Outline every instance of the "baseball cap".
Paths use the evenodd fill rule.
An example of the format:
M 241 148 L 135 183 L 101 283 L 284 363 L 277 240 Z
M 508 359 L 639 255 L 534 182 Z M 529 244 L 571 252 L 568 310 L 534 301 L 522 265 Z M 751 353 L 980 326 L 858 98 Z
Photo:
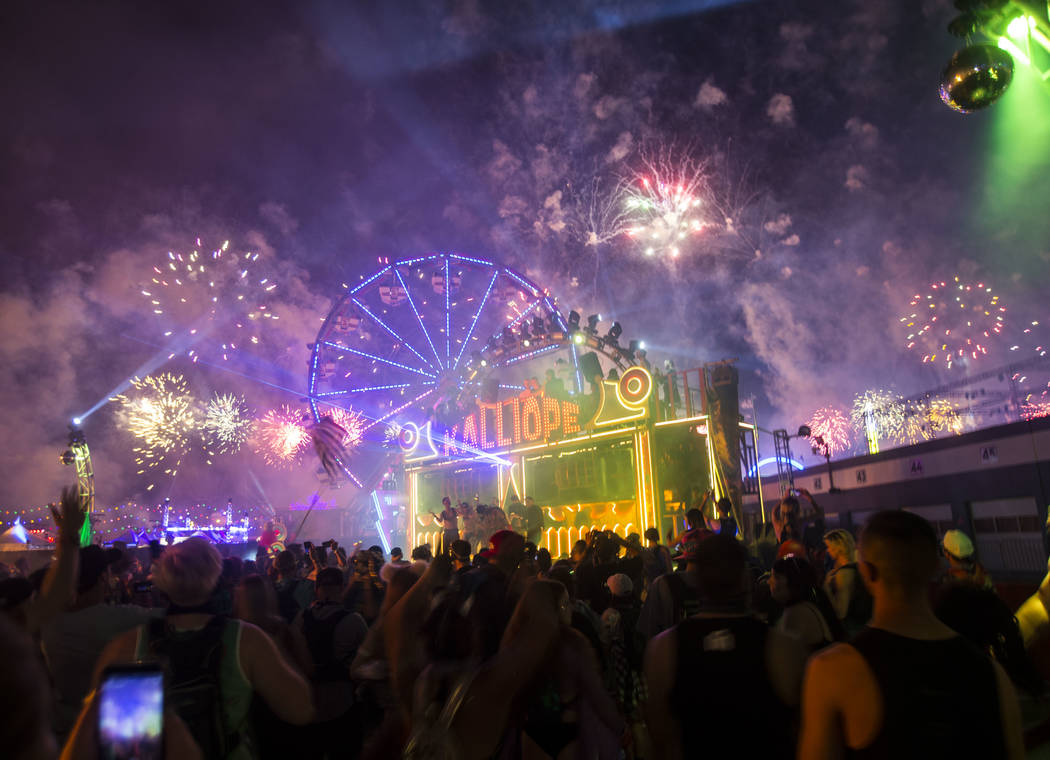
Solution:
M 970 538 L 964 533 L 957 529 L 953 529 L 946 532 L 943 538 L 942 543 L 944 550 L 953 556 L 960 559 L 965 559 L 971 557 L 974 553 L 974 547 Z
M 633 591 L 633 584 L 629 576 L 622 573 L 618 573 L 609 577 L 606 582 L 606 585 L 614 596 L 625 596 L 630 595 Z

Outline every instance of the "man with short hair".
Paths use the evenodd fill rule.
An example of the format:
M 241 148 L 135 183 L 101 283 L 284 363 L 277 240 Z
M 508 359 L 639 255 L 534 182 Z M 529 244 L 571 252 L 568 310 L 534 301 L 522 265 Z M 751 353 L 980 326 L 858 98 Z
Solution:
M 457 540 L 451 543 L 451 557 L 453 565 L 454 575 L 460 575 L 471 569 L 471 548 L 469 542 L 462 540 Z
M 299 578 L 299 570 L 295 555 L 289 549 L 279 553 L 274 562 L 274 569 L 277 575 L 277 579 L 274 585 L 277 597 L 279 612 L 288 623 L 292 623 L 300 612 L 308 607 L 314 594 L 314 586 L 312 581 Z
M 310 728 L 318 740 L 317 748 L 327 752 L 333 757 L 339 754 L 345 740 L 342 729 L 354 701 L 354 687 L 350 677 L 350 666 L 369 629 L 362 616 L 345 608 L 341 602 L 343 591 L 343 574 L 338 568 L 326 567 L 318 571 L 315 583 L 315 599 L 309 607 L 301 613 L 296 622 L 306 641 L 313 660 L 313 673 L 310 678 L 314 688 L 317 713 L 316 724 Z
M 654 758 L 725 757 L 743 755 L 770 760 L 793 757 L 792 706 L 797 705 L 806 653 L 795 639 L 770 628 L 753 614 L 748 602 L 747 550 L 736 539 L 720 535 L 707 538 L 692 548 L 690 566 L 701 605 L 695 614 L 649 641 L 644 667 L 649 696 L 645 713 L 654 744 Z M 701 719 L 715 730 L 698 731 L 696 721 Z
M 1024 758 L 1019 705 L 1008 676 L 996 662 L 938 620 L 930 606 L 927 589 L 938 568 L 938 543 L 933 528 L 922 518 L 906 511 L 885 511 L 870 518 L 860 538 L 858 569 L 875 602 L 871 624 L 848 644 L 837 644 L 812 656 L 807 669 L 803 695 L 802 726 L 798 757 L 804 760 L 842 756 L 847 751 L 872 757 Z
M 441 549 L 441 553 L 445 554 L 449 553 L 452 542 L 459 539 L 458 518 L 458 514 L 455 508 L 453 508 L 450 498 L 446 496 L 442 500 L 443 509 L 440 515 L 435 515 L 435 522 L 442 526 L 443 531 Z
M 531 496 L 526 496 L 524 504 L 524 516 L 526 537 L 528 541 L 538 546 L 541 540 L 544 524 L 544 518 L 542 510 Z

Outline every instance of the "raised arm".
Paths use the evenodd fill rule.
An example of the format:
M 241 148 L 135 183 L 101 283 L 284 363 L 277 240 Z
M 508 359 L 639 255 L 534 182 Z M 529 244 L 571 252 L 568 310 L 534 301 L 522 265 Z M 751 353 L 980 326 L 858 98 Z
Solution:
M 79 537 L 86 515 L 80 501 L 78 492 L 75 486 L 63 488 L 59 510 L 50 508 L 58 529 L 56 559 L 49 568 L 44 578 L 40 595 L 29 610 L 28 629 L 33 634 L 41 626 L 59 614 L 73 598 L 79 560 Z

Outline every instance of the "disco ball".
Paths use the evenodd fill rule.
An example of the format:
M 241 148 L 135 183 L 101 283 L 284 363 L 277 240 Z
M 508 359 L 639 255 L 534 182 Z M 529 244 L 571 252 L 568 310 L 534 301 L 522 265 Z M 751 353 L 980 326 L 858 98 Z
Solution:
M 966 47 L 956 52 L 942 74 L 940 89 L 940 97 L 945 104 L 958 112 L 967 113 L 987 107 L 996 101 L 1007 89 L 1012 79 L 1014 64 L 1012 57 L 1006 52 L 993 45 L 984 44 Z

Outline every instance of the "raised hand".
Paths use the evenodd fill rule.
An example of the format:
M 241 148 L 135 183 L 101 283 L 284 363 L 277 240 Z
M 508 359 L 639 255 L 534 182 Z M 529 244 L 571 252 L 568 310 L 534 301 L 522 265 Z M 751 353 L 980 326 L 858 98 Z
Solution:
M 77 542 L 86 517 L 86 512 L 81 503 L 77 486 L 68 486 L 63 488 L 61 496 L 60 509 L 56 509 L 55 505 L 48 505 L 58 528 L 60 541 Z

